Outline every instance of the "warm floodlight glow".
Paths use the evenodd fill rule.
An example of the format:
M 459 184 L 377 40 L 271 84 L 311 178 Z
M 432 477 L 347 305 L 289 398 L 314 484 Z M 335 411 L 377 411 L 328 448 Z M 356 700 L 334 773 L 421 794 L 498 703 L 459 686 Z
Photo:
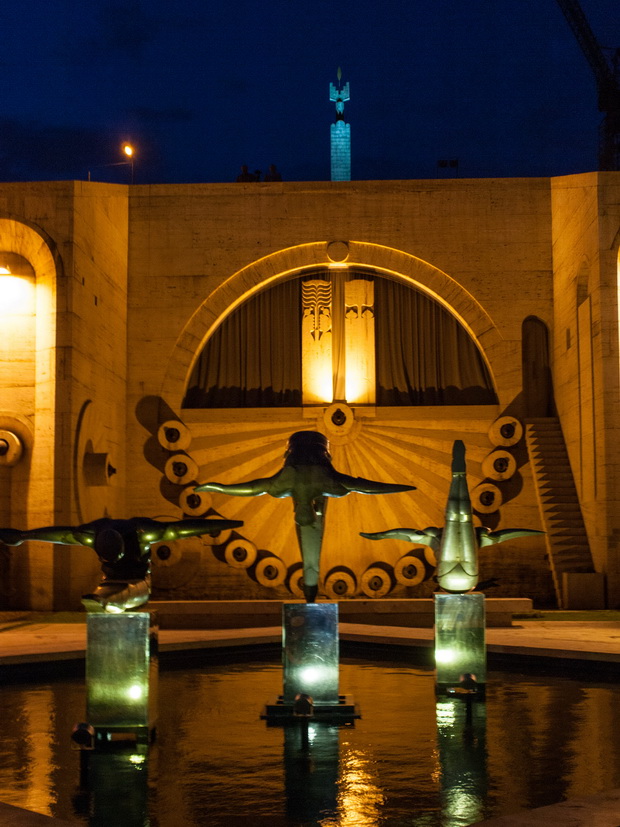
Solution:
M 9 269 L 4 267 L 0 269 L 0 314 L 5 313 L 23 313 L 34 312 L 34 283 L 33 279 L 16 276 L 11 275 Z
M 346 354 L 345 397 L 348 404 L 375 404 L 375 350 L 374 283 L 363 279 L 352 279 L 344 284 L 345 300 L 345 340 Z
M 132 158 L 134 154 L 134 150 L 133 146 L 127 143 L 125 143 L 122 147 L 122 151 L 127 157 Z
M 364 375 L 360 369 L 350 363 L 349 353 L 347 353 L 346 388 L 346 399 L 349 404 L 361 403 L 367 401 L 369 386 L 368 377 Z

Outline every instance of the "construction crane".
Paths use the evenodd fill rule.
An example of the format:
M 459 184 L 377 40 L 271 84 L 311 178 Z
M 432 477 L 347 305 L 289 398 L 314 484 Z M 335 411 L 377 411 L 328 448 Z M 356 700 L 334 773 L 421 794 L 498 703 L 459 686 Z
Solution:
M 580 5 L 578 0 L 557 0 L 557 1 L 594 73 L 597 86 L 599 111 L 604 113 L 604 118 L 600 128 L 599 145 L 599 170 L 620 170 L 620 81 L 618 77 L 618 66 L 620 55 L 620 49 L 616 49 L 612 63 L 608 60 L 596 39 Z

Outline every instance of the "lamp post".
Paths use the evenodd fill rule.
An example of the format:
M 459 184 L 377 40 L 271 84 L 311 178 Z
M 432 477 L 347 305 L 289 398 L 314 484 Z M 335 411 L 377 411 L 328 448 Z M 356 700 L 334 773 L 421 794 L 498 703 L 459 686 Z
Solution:
M 135 150 L 133 146 L 127 142 L 122 144 L 121 149 L 122 154 L 129 160 L 107 164 L 96 165 L 99 167 L 131 166 L 131 184 L 134 184 L 134 160 Z M 91 171 L 89 168 L 88 173 L 88 181 L 91 182 Z
M 129 163 L 131 167 L 131 183 L 134 184 L 134 162 L 133 158 L 134 154 L 134 149 L 132 145 L 126 142 L 122 146 L 122 150 L 125 156 L 130 159 L 129 161 L 124 163 Z

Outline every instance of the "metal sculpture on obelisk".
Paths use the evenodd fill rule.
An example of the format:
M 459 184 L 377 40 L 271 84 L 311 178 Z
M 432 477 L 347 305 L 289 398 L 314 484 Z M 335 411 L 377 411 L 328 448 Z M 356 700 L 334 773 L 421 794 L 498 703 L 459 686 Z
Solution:
M 348 82 L 341 86 L 342 73 L 339 66 L 337 73 L 338 87 L 330 82 L 330 100 L 336 103 L 336 122 L 331 125 L 331 181 L 351 181 L 351 134 L 350 125 L 344 122 L 344 103 L 350 99 L 349 84 Z

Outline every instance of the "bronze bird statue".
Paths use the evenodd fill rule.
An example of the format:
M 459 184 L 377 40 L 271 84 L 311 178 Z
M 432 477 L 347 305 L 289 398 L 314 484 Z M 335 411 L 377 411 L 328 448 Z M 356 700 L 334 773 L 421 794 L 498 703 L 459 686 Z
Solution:
M 351 476 L 339 472 L 332 466 L 328 440 L 323 434 L 313 431 L 298 431 L 289 437 L 283 468 L 272 476 L 239 483 L 226 484 L 210 482 L 195 487 L 197 492 L 206 491 L 224 493 L 235 496 L 257 496 L 268 494 L 276 498 L 290 497 L 293 501 L 296 532 L 303 562 L 303 587 L 307 603 L 314 602 L 317 594 L 320 562 L 327 498 L 339 498 L 351 493 L 374 494 L 394 493 L 414 490 L 414 486 L 380 482 Z
M 465 593 L 475 588 L 479 580 L 478 549 L 483 547 L 526 536 L 543 534 L 544 532 L 531 529 L 507 529 L 492 531 L 485 527 L 474 527 L 471 503 L 466 478 L 465 445 L 460 439 L 453 443 L 452 466 L 452 477 L 445 514 L 445 527 L 428 527 L 424 529 L 400 528 L 372 533 L 360 533 L 363 537 L 374 540 L 385 539 L 399 539 L 429 546 L 435 552 L 437 561 L 436 578 L 439 585 L 443 590 L 453 593 Z

